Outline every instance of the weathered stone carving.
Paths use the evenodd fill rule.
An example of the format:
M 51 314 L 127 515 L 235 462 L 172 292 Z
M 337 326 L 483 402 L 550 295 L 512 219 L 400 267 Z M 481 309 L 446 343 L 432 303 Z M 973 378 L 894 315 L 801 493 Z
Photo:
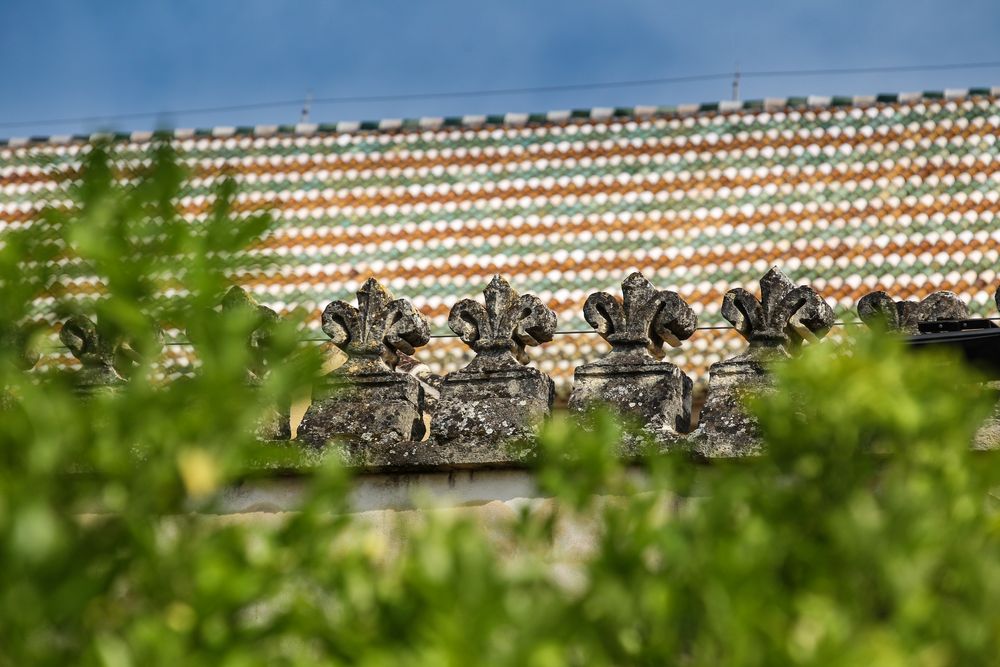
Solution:
M 223 311 L 232 311 L 244 309 L 254 314 L 254 323 L 245 344 L 250 353 L 250 364 L 246 371 L 246 383 L 252 387 L 260 387 L 268 373 L 268 346 L 274 327 L 279 321 L 279 315 L 272 309 L 259 304 L 252 296 L 239 286 L 233 286 L 225 294 L 221 304 Z M 268 407 L 259 420 L 256 429 L 257 436 L 264 440 L 287 440 L 291 437 L 289 405 L 285 404 Z
M 983 389 L 997 400 L 994 409 L 977 431 L 973 444 L 973 448 L 979 450 L 1000 450 L 1000 382 L 994 381 L 983 384 Z
M 954 293 L 947 291 L 935 292 L 918 302 L 912 301 L 894 301 L 885 291 L 876 291 L 866 295 L 858 301 L 857 310 L 860 318 L 868 327 L 883 327 L 889 331 L 911 334 L 919 334 L 919 323 L 928 322 L 969 318 L 969 311 L 965 303 Z
M 975 449 L 988 450 L 1000 450 L 1000 380 L 985 383 L 984 390 L 989 392 L 998 399 L 993 411 L 976 433 L 973 445 Z M 994 301 L 999 312 L 1000 310 L 1000 286 L 994 294 Z
M 4 353 L 2 357 L 3 367 L 0 371 L 0 375 L 3 379 L 0 389 L 0 410 L 5 410 L 15 405 L 17 400 L 12 381 L 14 375 L 30 370 L 37 362 L 40 356 L 37 349 L 32 345 L 32 338 L 35 328 L 28 326 L 20 326 L 12 324 L 0 324 L 0 348 Z
M 465 368 L 448 374 L 443 380 L 436 412 L 432 417 L 431 430 L 433 445 L 439 448 L 454 448 L 454 458 L 464 463 L 479 463 L 511 460 L 512 454 L 506 449 L 506 443 L 533 435 L 535 426 L 550 413 L 555 387 L 547 375 L 523 364 L 529 362 L 524 348 L 550 341 L 556 329 L 556 315 L 534 295 L 519 295 L 501 276 L 496 276 L 484 290 L 485 305 L 470 299 L 464 299 L 451 308 L 449 327 L 477 354 Z
M 127 370 L 140 362 L 141 356 L 129 340 L 101 324 L 100 320 L 96 323 L 86 316 L 80 314 L 69 317 L 59 332 L 59 339 L 80 362 L 83 367 L 74 374 L 74 382 L 77 392 L 83 395 L 89 395 L 99 392 L 114 391 L 126 383 Z
M 8 353 L 5 358 L 16 370 L 27 371 L 33 368 L 40 358 L 38 350 L 30 343 L 36 327 L 12 325 L 0 325 L 0 347 Z
M 577 412 L 595 404 L 606 404 L 623 415 L 635 418 L 653 434 L 672 436 L 690 429 L 692 383 L 689 377 L 672 363 L 662 361 L 664 342 L 675 347 L 692 335 L 698 318 L 685 301 L 673 291 L 658 291 L 640 272 L 634 272 L 623 281 L 621 301 L 605 291 L 590 295 L 584 305 L 584 318 L 612 346 L 605 358 L 577 367 L 569 407 Z
M 358 445 L 383 445 L 421 439 L 425 432 L 423 417 L 423 389 L 415 376 L 395 371 L 401 354 L 409 355 L 428 342 L 430 334 L 427 320 L 406 299 L 396 299 L 374 279 L 370 278 L 357 292 L 357 308 L 341 300 L 330 303 L 322 314 L 322 328 L 336 346 L 347 354 L 347 362 L 326 376 L 324 383 L 314 391 L 313 401 L 299 427 L 297 439 L 315 445 L 323 445 L 335 438 Z
M 785 359 L 796 353 L 805 340 L 815 341 L 824 336 L 834 323 L 834 313 L 830 306 L 809 286 L 796 286 L 776 267 L 772 267 L 760 280 L 761 300 L 743 288 L 730 289 L 723 299 L 722 314 L 749 343 L 747 351 L 731 359 L 711 365 L 708 394 L 698 427 L 693 436 L 696 451 L 709 456 L 739 456 L 759 452 L 760 444 L 757 422 L 744 410 L 744 400 L 748 395 L 765 393 L 771 389 L 771 382 L 767 368 L 768 364 Z

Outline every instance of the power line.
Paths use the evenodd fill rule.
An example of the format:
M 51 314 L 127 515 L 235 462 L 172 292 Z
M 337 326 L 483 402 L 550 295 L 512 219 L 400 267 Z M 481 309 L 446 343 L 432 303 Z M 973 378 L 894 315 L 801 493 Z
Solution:
M 553 85 L 472 90 L 327 97 L 311 98 L 312 105 L 335 105 L 413 100 L 470 98 L 637 87 L 645 87 L 671 84 L 733 79 L 734 72 L 720 72 L 657 78 Z M 156 111 L 143 111 L 86 116 L 0 122 L 0 128 L 5 128 L 99 122 L 229 112 L 298 106 L 303 103 L 300 98 L 239 104 Z M 856 74 L 918 72 L 1000 68 L 1000 61 L 918 65 L 875 66 L 871 67 L 738 71 L 739 80 L 750 78 L 773 78 L 811 76 L 834 76 Z
M 555 336 L 572 335 L 601 335 L 595 330 L 563 330 L 554 332 Z M 695 327 L 694 331 L 717 331 L 736 330 L 732 325 L 706 325 Z M 859 326 L 865 323 L 859 320 L 851 321 L 835 321 L 830 328 L 836 328 L 848 326 Z M 181 340 L 164 341 L 163 346 L 194 347 L 190 341 Z M 300 343 L 330 343 L 330 338 L 311 337 L 298 339 Z M 430 339 L 441 339 L 458 338 L 458 334 L 450 333 L 439 333 L 430 335 Z M 66 349 L 66 345 L 58 344 L 47 349 L 52 352 Z M 977 318 L 991 321 L 1000 321 L 1000 317 L 987 317 L 985 318 Z
M 810 69 L 768 70 L 741 73 L 741 79 L 748 76 L 758 78 L 805 76 L 817 76 L 880 73 L 889 73 L 956 70 L 963 69 L 986 69 L 1000 67 L 1000 61 L 987 61 L 986 62 L 958 63 L 902 66 L 875 66 L 859 68 L 832 68 Z
M 328 105 L 396 101 L 480 97 L 627 87 L 636 87 L 674 83 L 703 81 L 730 77 L 725 73 L 626 81 L 554 85 L 534 87 L 506 88 L 463 91 L 449 91 L 313 98 L 312 105 Z M 80 122 L 94 122 L 110 120 L 121 120 L 158 117 L 287 107 L 300 104 L 302 100 L 279 100 L 275 101 L 160 111 L 154 112 L 150 111 L 67 118 L 57 118 L 34 121 L 17 121 L 0 123 L 0 127 L 13 127 L 37 125 L 50 125 Z
M 577 335 L 587 335 L 596 336 L 600 335 L 597 330 L 585 329 L 583 330 L 563 330 L 554 332 L 554 336 Z M 705 325 L 695 327 L 693 331 L 722 331 L 737 330 L 733 325 Z M 849 326 L 859 326 L 865 323 L 860 320 L 839 320 L 832 323 L 831 328 L 837 328 Z M 445 339 L 458 338 L 458 334 L 450 333 L 437 333 L 429 335 L 431 339 Z M 330 343 L 330 338 L 310 337 L 298 339 L 303 343 L 309 342 Z M 193 346 L 189 341 L 179 340 L 173 340 L 163 343 L 168 346 Z M 1000 321 L 1000 317 L 987 317 L 985 318 L 977 318 L 991 321 Z

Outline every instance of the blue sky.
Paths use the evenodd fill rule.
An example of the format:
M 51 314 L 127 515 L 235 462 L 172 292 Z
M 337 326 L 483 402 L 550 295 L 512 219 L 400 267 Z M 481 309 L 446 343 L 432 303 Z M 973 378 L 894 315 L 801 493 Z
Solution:
M 155 2 L 104 0 L 0 0 L 0 137 L 95 131 L 297 122 L 300 106 L 122 120 L 42 124 L 44 119 L 228 105 L 302 98 L 309 89 L 318 97 L 450 91 L 642 79 L 728 71 L 790 69 L 907 65 L 1000 60 L 1000 3 L 995 0 L 789 1 L 708 0 L 692 1 L 612 0 L 460 2 L 456 1 L 182 0 Z M 730 97 L 729 80 L 640 87 L 450 99 L 389 101 L 314 106 L 311 119 L 320 123 L 347 120 L 712 101 Z M 742 98 L 816 94 L 864 94 L 1000 84 L 1000 68 L 982 70 L 744 79 Z

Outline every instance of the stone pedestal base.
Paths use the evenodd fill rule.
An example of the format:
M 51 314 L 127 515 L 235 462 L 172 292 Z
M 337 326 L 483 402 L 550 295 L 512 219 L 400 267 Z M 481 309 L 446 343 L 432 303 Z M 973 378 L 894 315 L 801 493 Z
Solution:
M 986 420 L 976 433 L 973 448 L 977 450 L 1000 450 L 1000 409 L 998 409 Z
M 652 361 L 648 363 L 628 364 L 605 364 L 598 362 L 576 368 L 573 390 L 569 402 L 570 410 L 581 411 L 593 406 L 606 405 L 627 419 L 634 419 L 646 430 L 655 436 L 664 435 L 670 437 L 690 431 L 692 380 L 674 365 L 666 362 Z
M 334 377 L 318 392 L 299 426 L 297 440 L 316 446 L 326 445 L 332 440 L 346 441 L 359 445 L 381 445 L 421 439 L 425 432 L 422 414 L 422 389 L 415 377 L 398 373 L 387 372 L 352 376 L 349 381 L 342 377 Z
M 258 421 L 255 430 L 255 434 L 259 439 L 267 441 L 283 441 L 291 439 L 290 418 L 289 410 L 286 408 L 267 408 L 263 416 Z
M 992 413 L 987 418 L 978 430 L 974 438 L 973 448 L 977 450 L 1000 450 L 1000 402 L 998 402 Z M 988 382 L 983 389 L 989 392 L 996 398 L 1000 398 L 1000 382 Z
M 698 427 L 690 436 L 694 451 L 708 457 L 737 457 L 757 454 L 762 450 L 758 421 L 745 410 L 745 400 L 750 395 L 760 395 L 773 390 L 771 378 L 763 363 L 753 358 L 738 357 L 714 364 L 709 369 L 710 375 L 707 399 L 701 413 Z
M 96 396 L 111 394 L 118 392 L 124 389 L 126 381 L 116 370 L 109 366 L 85 366 L 70 373 L 73 394 L 83 399 L 87 399 Z
M 467 463 L 490 463 L 520 460 L 526 452 L 513 452 L 508 445 L 515 441 L 532 438 L 538 425 L 549 415 L 554 395 L 554 384 L 548 376 L 530 367 L 519 367 L 485 373 L 459 371 L 449 374 L 443 382 L 436 411 L 431 420 L 431 445 L 449 457 Z

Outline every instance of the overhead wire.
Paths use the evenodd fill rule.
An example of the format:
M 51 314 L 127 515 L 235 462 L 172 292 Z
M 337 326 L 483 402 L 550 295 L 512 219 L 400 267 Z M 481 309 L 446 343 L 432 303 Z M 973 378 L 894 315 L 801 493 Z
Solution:
M 449 99 L 548 93 L 651 86 L 718 80 L 730 80 L 735 72 L 716 72 L 642 79 L 484 89 L 322 97 L 309 97 L 310 106 L 439 99 Z M 304 103 L 301 98 L 151 111 L 142 111 L 34 120 L 0 121 L 0 128 L 10 128 L 144 119 L 289 107 L 299 107 Z M 1000 68 L 1000 61 L 982 61 L 978 62 L 807 69 L 739 70 L 740 79 L 812 76 L 834 76 L 855 74 L 896 73 Z
M 565 330 L 553 332 L 555 336 L 568 335 L 600 335 L 597 330 Z M 708 331 L 735 330 L 735 326 L 727 325 L 710 325 L 695 327 L 694 331 Z M 163 341 L 163 346 L 194 346 L 190 341 L 180 340 Z M 863 325 L 861 320 L 855 321 L 835 321 L 830 328 L 856 325 Z M 327 338 L 321 338 L 316 337 L 299 339 L 299 343 L 327 343 L 331 341 Z M 431 339 L 459 338 L 458 334 L 450 333 L 439 333 L 430 335 Z M 53 352 L 66 349 L 66 346 L 59 344 L 48 349 Z M 1000 321 L 1000 317 L 985 317 L 980 319 L 991 321 Z
M 570 335 L 600 335 L 597 330 L 566 330 L 553 332 L 555 336 Z M 735 330 L 736 328 L 730 325 L 709 325 L 695 327 L 693 331 L 710 331 Z M 836 321 L 830 327 L 841 327 L 855 325 L 863 325 L 862 321 L 859 320 L 855 321 Z M 453 333 L 437 333 L 429 335 L 431 339 L 437 339 L 458 338 L 458 335 Z M 298 342 L 329 342 L 329 338 L 303 338 Z M 164 343 L 166 345 L 183 346 L 192 345 L 187 341 L 169 341 Z M 981 319 L 991 321 L 1000 321 L 1000 317 L 986 317 Z

